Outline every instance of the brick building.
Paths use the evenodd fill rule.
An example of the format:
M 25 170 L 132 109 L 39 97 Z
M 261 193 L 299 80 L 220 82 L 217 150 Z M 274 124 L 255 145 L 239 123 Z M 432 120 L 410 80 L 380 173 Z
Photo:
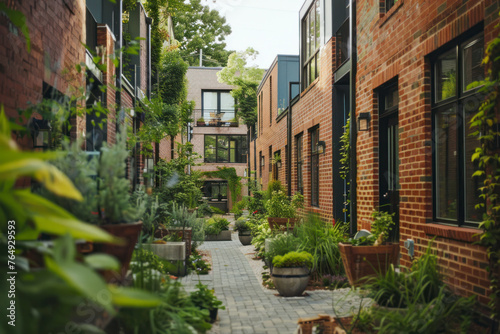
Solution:
M 247 127 L 237 117 L 234 98 L 230 94 L 233 87 L 217 81 L 217 72 L 223 68 L 205 67 L 189 67 L 187 72 L 188 88 L 187 100 L 195 101 L 195 109 L 193 113 L 194 124 L 190 140 L 194 147 L 194 151 L 201 156 L 200 160 L 201 166 L 194 166 L 192 170 L 209 171 L 217 171 L 217 167 L 228 167 L 235 168 L 237 175 L 241 177 L 246 176 L 247 168 L 248 134 Z M 232 207 L 231 196 L 228 196 L 228 180 L 214 178 L 205 180 L 203 189 L 204 197 L 208 199 L 210 204 L 226 211 Z M 246 185 L 242 190 L 242 194 L 246 194 Z
M 143 6 L 140 1 L 127 16 L 128 22 L 123 23 L 123 1 L 110 2 L 106 0 L 42 1 L 7 2 L 9 8 L 19 11 L 25 15 L 30 37 L 31 50 L 27 51 L 26 42 L 20 30 L 3 14 L 0 18 L 0 98 L 8 116 L 17 116 L 17 109 L 25 109 L 44 101 L 56 101 L 66 107 L 79 106 L 89 108 L 94 111 L 70 116 L 71 129 L 61 131 L 73 141 L 77 138 L 84 138 L 82 148 L 92 154 L 98 154 L 103 142 L 114 143 L 117 127 L 131 126 L 137 132 L 144 119 L 144 113 L 135 112 L 142 100 L 151 96 L 151 48 L 150 39 L 151 19 L 147 17 Z M 47 122 L 42 121 L 43 113 L 35 112 L 25 120 L 32 135 L 39 139 L 25 138 L 22 142 L 24 147 L 48 148 L 52 145 L 39 129 L 48 130 Z M 128 163 L 127 176 L 134 186 L 143 183 L 144 158 L 140 154 L 140 145 L 134 148 Z M 133 40 L 139 37 L 139 54 L 129 56 L 119 51 L 125 42 L 124 32 Z M 100 105 L 112 111 L 106 115 L 98 111 Z M 94 64 L 95 57 L 100 57 L 99 65 L 105 65 L 105 69 Z M 101 128 L 96 124 L 106 119 Z M 118 66 L 113 63 L 114 58 L 119 59 Z M 82 70 L 78 70 L 82 63 L 87 66 Z M 107 88 L 105 92 L 100 89 L 101 85 Z
M 270 74 L 262 84 L 259 98 L 257 155 L 263 157 L 260 174 L 265 189 L 269 177 L 268 158 L 289 143 L 286 132 L 291 130 L 293 143 L 289 149 L 292 158 L 285 165 L 291 169 L 291 182 L 280 172 L 276 176 L 294 192 L 303 190 L 307 210 L 319 213 L 324 220 L 349 221 L 352 234 L 361 229 L 370 229 L 371 214 L 375 208 L 395 213 L 397 228 L 390 237 L 401 244 L 401 265 L 409 266 L 412 259 L 403 245 L 409 238 L 415 243 L 415 256 L 420 256 L 435 236 L 433 245 L 439 258 L 439 263 L 449 285 L 462 296 L 477 295 L 481 303 L 488 303 L 489 285 L 486 269 L 488 262 L 485 249 L 474 244 L 482 213 L 476 210 L 478 181 L 471 178 L 475 166 L 469 161 L 477 143 L 469 134 L 468 122 L 483 98 L 469 84 L 484 77 L 485 72 L 481 64 L 485 47 L 498 33 L 498 1 L 485 0 L 469 1 L 374 1 L 332 1 L 306 0 L 300 12 L 300 96 L 291 103 L 286 118 L 291 114 L 291 125 L 268 113 L 267 105 L 273 106 L 266 94 L 276 95 L 271 86 Z M 350 173 L 345 181 L 341 176 L 341 137 L 348 119 L 352 120 L 350 128 Z

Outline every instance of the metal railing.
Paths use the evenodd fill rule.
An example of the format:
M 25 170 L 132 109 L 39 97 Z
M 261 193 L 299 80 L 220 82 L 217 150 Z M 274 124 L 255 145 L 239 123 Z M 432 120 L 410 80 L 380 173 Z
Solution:
M 238 120 L 236 117 L 236 113 L 232 108 L 231 110 L 225 109 L 218 110 L 216 109 L 195 109 L 193 112 L 193 118 L 196 126 L 219 127 L 237 127 L 239 124 Z
M 97 23 L 95 19 L 89 9 L 87 7 L 86 12 L 86 44 L 91 52 L 92 53 L 96 53 L 97 43 Z
M 351 35 L 350 37 L 349 23 L 350 21 L 348 17 L 337 31 L 336 34 L 336 56 L 337 68 L 350 58 L 350 43 Z

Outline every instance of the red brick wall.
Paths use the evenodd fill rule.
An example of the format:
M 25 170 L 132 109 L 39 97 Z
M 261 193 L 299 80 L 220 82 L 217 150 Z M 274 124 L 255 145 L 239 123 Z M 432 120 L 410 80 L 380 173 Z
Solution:
M 334 63 L 334 42 L 331 38 L 320 50 L 321 71 L 319 77 L 308 87 L 301 93 L 300 99 L 292 108 L 292 193 L 297 191 L 296 157 L 295 136 L 303 132 L 303 180 L 305 203 L 305 210 L 319 213 L 322 218 L 327 221 L 332 221 L 333 217 L 333 205 L 332 152 L 332 71 Z M 315 126 L 319 126 L 319 140 L 326 142 L 326 148 L 325 153 L 319 156 L 319 207 L 311 207 L 311 147 L 309 130 Z
M 400 185 L 400 241 L 412 238 L 416 243 L 416 256 L 421 255 L 434 235 L 440 235 L 434 245 L 440 258 L 440 263 L 450 285 L 459 293 L 465 295 L 477 294 L 482 302 L 486 302 L 489 283 L 484 269 L 486 261 L 485 250 L 462 238 L 444 233 L 439 225 L 432 231 L 427 223 L 432 222 L 432 148 L 430 64 L 426 56 L 483 20 L 485 27 L 485 43 L 498 33 L 493 27 L 498 21 L 498 3 L 493 1 L 436 0 L 431 2 L 401 0 L 386 14 L 379 14 L 379 0 L 364 0 L 357 3 L 357 50 L 358 60 L 356 90 L 356 112 L 370 112 L 372 116 L 370 131 L 358 133 L 357 154 L 358 174 L 357 178 L 358 228 L 369 228 L 371 211 L 379 204 L 378 145 L 378 103 L 374 92 L 376 88 L 397 76 L 399 95 L 399 147 L 400 165 L 399 169 Z M 401 264 L 408 266 L 412 263 L 403 247 Z M 479 231 L 471 229 L 468 235 Z
M 76 72 L 75 65 L 84 62 L 85 50 L 81 43 L 85 41 L 85 0 L 70 1 L 71 10 L 61 1 L 40 0 L 35 2 L 31 1 L 7 1 L 11 8 L 21 11 L 25 15 L 30 34 L 31 46 L 31 52 L 27 52 L 25 40 L 21 31 L 13 26 L 4 15 L 0 15 L 0 103 L 4 105 L 5 111 L 9 116 L 17 115 L 16 110 L 19 108 L 23 109 L 27 107 L 28 102 L 37 103 L 42 100 L 42 86 L 44 81 L 64 94 L 71 96 L 74 90 L 85 85 L 84 76 Z M 85 130 L 85 117 L 79 117 L 72 132 L 80 134 Z

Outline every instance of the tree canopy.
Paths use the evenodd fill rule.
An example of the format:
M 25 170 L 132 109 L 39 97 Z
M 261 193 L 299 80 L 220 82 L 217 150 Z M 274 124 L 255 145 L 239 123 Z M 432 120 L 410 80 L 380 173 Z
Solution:
M 256 66 L 247 66 L 249 60 L 254 59 L 259 53 L 252 48 L 247 48 L 247 50 L 240 52 L 233 52 L 229 57 L 227 66 L 217 73 L 218 81 L 230 85 L 236 86 L 231 93 L 237 102 L 236 106 L 239 110 L 238 115 L 249 128 L 257 122 L 257 89 L 263 77 L 265 70 L 257 68 Z
M 178 13 L 172 17 L 174 24 L 174 31 L 175 39 L 179 41 L 181 45 L 180 48 L 183 59 L 187 61 L 191 67 L 199 65 L 199 53 L 202 49 L 203 57 L 203 65 L 209 67 L 226 66 L 228 58 L 231 52 L 226 50 L 225 38 L 231 33 L 231 27 L 226 23 L 226 19 L 215 10 L 211 10 L 208 6 L 203 6 L 200 0 L 189 0 L 188 5 L 189 9 Z

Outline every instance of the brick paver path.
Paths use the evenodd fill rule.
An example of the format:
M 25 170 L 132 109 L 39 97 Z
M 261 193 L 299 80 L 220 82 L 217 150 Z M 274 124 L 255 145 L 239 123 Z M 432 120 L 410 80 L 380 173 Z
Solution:
M 360 297 L 348 289 L 344 289 L 333 291 L 306 291 L 309 296 L 286 298 L 276 296 L 277 291 L 264 289 L 255 274 L 248 260 L 240 249 L 244 246 L 238 241 L 237 233 L 233 233 L 231 241 L 220 241 L 204 242 L 199 249 L 211 251 L 213 265 L 210 275 L 199 276 L 202 282 L 215 290 L 215 294 L 226 305 L 226 310 L 219 310 L 219 327 L 215 326 L 215 332 L 236 334 L 243 333 L 294 333 L 297 327 L 297 320 L 301 317 L 312 317 L 321 314 L 334 315 L 332 304 L 334 302 L 336 311 L 343 314 L 349 314 L 351 310 L 359 307 Z M 181 279 L 188 291 L 194 289 L 194 285 L 198 283 L 198 277 L 194 274 Z

